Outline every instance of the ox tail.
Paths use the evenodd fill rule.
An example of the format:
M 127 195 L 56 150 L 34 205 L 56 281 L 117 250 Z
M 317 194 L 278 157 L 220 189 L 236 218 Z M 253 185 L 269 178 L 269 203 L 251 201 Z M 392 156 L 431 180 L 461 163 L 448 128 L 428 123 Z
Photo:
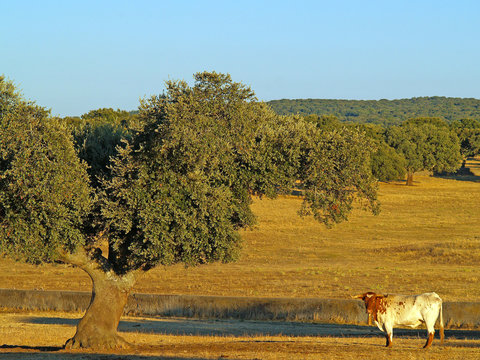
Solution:
M 443 303 L 440 303 L 439 321 L 440 330 L 439 328 L 440 336 L 440 340 L 442 344 L 444 341 L 444 330 L 443 313 Z

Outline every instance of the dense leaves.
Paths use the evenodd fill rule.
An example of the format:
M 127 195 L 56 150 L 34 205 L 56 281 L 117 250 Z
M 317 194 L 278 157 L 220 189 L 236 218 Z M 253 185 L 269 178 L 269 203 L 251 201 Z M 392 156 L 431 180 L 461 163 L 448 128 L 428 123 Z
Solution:
M 146 127 L 133 142 L 133 146 L 125 149 L 115 163 L 113 179 L 106 184 L 107 194 L 103 213 L 109 223 L 113 251 L 121 254 L 128 250 L 132 255 L 129 263 L 120 264 L 124 267 L 152 266 L 157 263 L 169 264 L 177 262 L 194 263 L 220 260 L 227 261 L 235 258 L 239 241 L 236 229 L 253 223 L 253 216 L 249 208 L 249 191 L 255 191 L 255 181 L 251 175 L 252 158 L 256 155 L 255 147 L 255 135 L 259 130 L 258 124 L 267 109 L 252 102 L 253 94 L 249 89 L 231 81 L 228 76 L 213 74 L 198 74 L 195 88 L 191 88 L 184 82 L 167 82 L 167 95 L 156 96 L 144 101 L 141 107 L 140 116 Z
M 406 171 L 406 161 L 403 155 L 387 144 L 383 141 L 379 141 L 377 144 L 377 150 L 372 155 L 372 174 L 380 181 L 388 181 L 405 179 L 404 178 Z
M 130 139 L 133 131 L 139 127 L 138 116 L 130 112 L 108 108 L 103 108 L 90 111 L 80 117 L 66 117 L 60 120 L 68 126 L 73 135 L 74 145 L 81 160 L 85 161 L 88 165 L 88 172 L 93 186 L 98 188 L 100 179 L 111 176 L 109 168 L 111 158 L 117 155 L 117 147 L 122 145 L 122 139 Z
M 388 143 L 400 153 L 403 155 L 406 161 L 406 170 L 409 176 L 406 183 L 411 186 L 412 177 L 415 172 L 426 170 L 440 172 L 446 171 L 448 172 L 455 171 L 460 165 L 460 144 L 457 136 L 447 127 L 432 123 L 428 119 L 426 122 L 418 121 L 404 123 L 402 126 L 395 126 L 388 129 L 386 134 Z
M 316 219 L 329 226 L 336 222 L 347 220 L 348 215 L 352 209 L 355 200 L 362 200 L 365 207 L 370 209 L 376 214 L 379 210 L 376 196 L 377 184 L 371 173 L 370 157 L 374 149 L 373 145 L 363 133 L 355 129 L 343 128 L 327 132 L 319 131 L 316 135 L 310 138 L 313 142 L 305 153 L 299 176 L 306 188 L 304 204 L 301 210 L 301 214 L 313 215 Z
M 460 143 L 460 149 L 461 153 L 464 158 L 468 157 L 472 157 L 480 154 L 480 121 L 469 119 L 460 119 L 462 120 L 454 121 L 451 125 L 452 130 L 456 133 L 459 139 Z
M 110 124 L 91 124 L 89 123 L 80 129 L 74 129 L 74 144 L 80 159 L 84 161 L 88 164 L 88 172 L 93 186 L 98 187 L 101 179 L 110 177 L 110 172 L 111 158 L 117 155 L 117 148 L 122 145 L 122 140 L 129 138 L 128 131 L 121 127 Z
M 32 262 L 50 261 L 56 257 L 59 249 L 65 248 L 72 251 L 85 243 L 84 222 L 90 211 L 91 201 L 86 168 L 77 158 L 67 129 L 55 120 L 48 117 L 48 112 L 32 103 L 26 102 L 17 94 L 11 91 L 13 85 L 0 77 L 0 85 L 2 92 L 0 100 L 0 194 L 0 241 L 2 252 L 6 252 L 17 258 Z

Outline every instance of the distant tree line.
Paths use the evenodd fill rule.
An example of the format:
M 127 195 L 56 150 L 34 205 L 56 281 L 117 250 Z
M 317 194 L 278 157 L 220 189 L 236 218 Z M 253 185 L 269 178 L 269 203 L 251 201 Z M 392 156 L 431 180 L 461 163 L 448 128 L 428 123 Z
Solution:
M 408 119 L 422 117 L 438 117 L 450 122 L 465 119 L 480 119 L 480 100 L 471 98 L 428 97 L 417 97 L 409 99 L 389 100 L 347 100 L 313 99 L 290 99 L 274 100 L 267 102 L 277 114 L 284 115 L 293 114 L 308 115 L 313 114 L 320 115 L 335 115 L 340 122 L 368 123 L 379 124 L 384 126 L 397 125 Z

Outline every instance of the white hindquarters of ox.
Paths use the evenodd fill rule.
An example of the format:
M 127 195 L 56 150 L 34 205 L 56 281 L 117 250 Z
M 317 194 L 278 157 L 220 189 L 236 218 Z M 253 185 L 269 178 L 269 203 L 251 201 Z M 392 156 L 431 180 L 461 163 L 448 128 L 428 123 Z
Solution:
M 393 328 L 399 326 L 403 326 L 415 328 L 422 324 L 426 326 L 428 333 L 427 341 L 424 347 L 428 348 L 431 344 L 433 340 L 435 331 L 434 327 L 438 318 L 439 320 L 440 333 L 441 343 L 444 339 L 444 327 L 443 320 L 442 299 L 434 292 L 417 295 L 396 295 L 392 294 L 384 295 L 378 295 L 372 292 L 368 292 L 363 294 L 354 296 L 354 298 L 363 300 L 368 314 L 368 322 L 370 326 L 372 318 L 374 322 L 380 330 L 386 332 L 387 345 L 388 347 L 392 346 L 393 332 Z

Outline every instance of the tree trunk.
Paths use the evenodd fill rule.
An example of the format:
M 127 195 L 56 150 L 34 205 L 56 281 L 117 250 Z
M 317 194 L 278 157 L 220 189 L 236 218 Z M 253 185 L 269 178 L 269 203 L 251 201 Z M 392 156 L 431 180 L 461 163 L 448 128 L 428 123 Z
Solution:
M 77 325 L 77 330 L 75 336 L 67 341 L 65 345 L 66 349 L 85 348 L 100 348 L 104 349 L 123 348 L 130 346 L 124 339 L 117 334 L 117 330 L 119 322 L 128 298 L 129 292 L 125 290 L 114 281 L 106 279 L 92 278 L 93 283 L 92 300 L 84 316 Z
M 413 186 L 413 175 L 414 173 L 410 171 L 407 171 L 407 178 L 406 185 L 409 186 Z
M 135 277 L 133 273 L 128 274 L 124 276 L 117 276 L 103 261 L 99 261 L 99 258 L 91 258 L 84 252 L 75 254 L 64 255 L 64 260 L 79 267 L 88 273 L 93 283 L 91 302 L 85 314 L 78 324 L 76 333 L 73 338 L 69 339 L 65 344 L 66 349 L 88 348 L 99 349 L 107 349 L 126 348 L 131 346 L 117 333 L 118 325 L 128 298 L 128 296 L 135 282 Z M 103 256 L 101 260 L 107 260 Z

